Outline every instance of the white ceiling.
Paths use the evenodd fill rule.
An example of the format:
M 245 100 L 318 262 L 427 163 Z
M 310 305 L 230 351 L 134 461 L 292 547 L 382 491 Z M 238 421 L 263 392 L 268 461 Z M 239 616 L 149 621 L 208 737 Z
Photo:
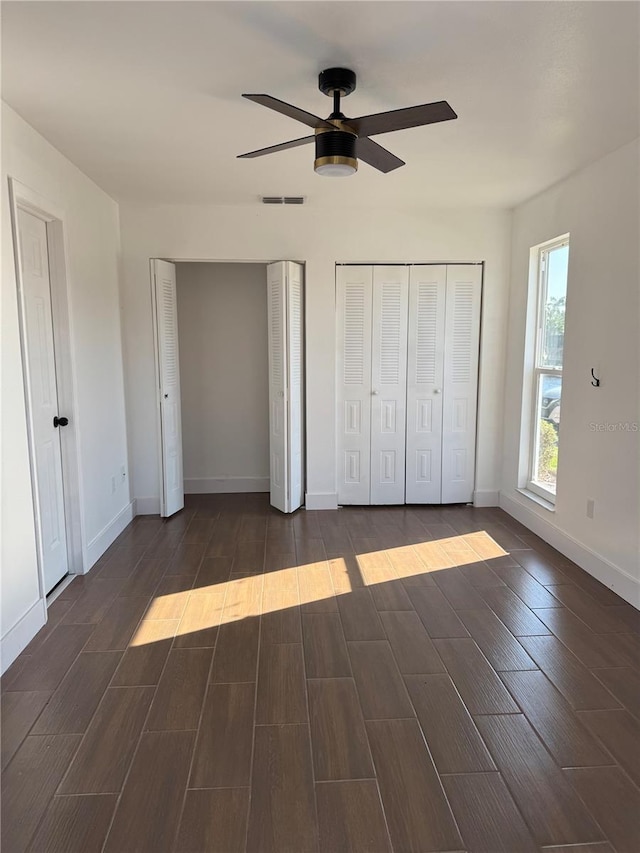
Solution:
M 243 204 L 263 195 L 306 195 L 312 204 L 374 204 L 414 206 L 512 206 L 636 137 L 639 132 L 638 3 L 628 2 L 2 2 L 2 98 L 114 198 L 138 202 Z M 355 69 L 359 88 L 342 104 L 346 115 L 358 115 L 446 99 L 459 115 L 459 120 L 375 137 L 408 164 L 385 176 L 362 163 L 358 175 L 337 181 L 313 173 L 313 145 L 253 160 L 237 160 L 234 155 L 308 134 L 305 126 L 241 98 L 241 92 L 265 92 L 320 115 L 329 115 L 332 102 L 317 90 L 317 72 L 337 64 Z

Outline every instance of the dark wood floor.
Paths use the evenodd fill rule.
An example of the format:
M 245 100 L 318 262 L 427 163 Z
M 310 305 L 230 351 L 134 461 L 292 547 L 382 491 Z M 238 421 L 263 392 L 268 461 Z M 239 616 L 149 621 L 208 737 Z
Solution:
M 76 579 L 51 606 L 49 622 L 2 679 L 3 853 L 35 851 L 132 853 L 136 851 L 325 853 L 528 852 L 638 853 L 640 845 L 640 613 L 498 509 L 464 508 L 347 508 L 334 512 L 299 512 L 288 518 L 268 508 L 265 495 L 192 497 L 185 511 L 165 523 L 156 518 L 137 518 L 86 577 Z

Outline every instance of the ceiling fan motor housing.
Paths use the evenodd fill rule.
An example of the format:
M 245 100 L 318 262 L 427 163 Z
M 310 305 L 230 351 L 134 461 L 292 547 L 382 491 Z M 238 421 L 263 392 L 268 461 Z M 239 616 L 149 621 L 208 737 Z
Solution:
M 341 68 L 331 68 L 323 71 L 319 74 L 319 88 L 325 95 L 330 96 L 337 92 L 344 97 L 348 95 L 354 91 L 356 87 L 356 75 L 352 70 Z
M 322 174 L 329 174 L 329 170 L 322 168 L 330 166 L 346 167 L 344 174 L 357 171 L 358 165 L 356 150 L 356 137 L 354 133 L 339 129 L 333 130 L 318 127 L 315 138 L 315 158 L 314 169 Z

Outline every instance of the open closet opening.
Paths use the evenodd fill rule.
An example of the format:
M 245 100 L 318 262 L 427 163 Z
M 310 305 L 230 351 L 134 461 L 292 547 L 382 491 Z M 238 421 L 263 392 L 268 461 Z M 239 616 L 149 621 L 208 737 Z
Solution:
M 183 477 L 185 494 L 240 492 L 268 492 L 270 487 L 269 467 L 268 321 L 266 264 L 234 263 L 183 263 L 176 263 L 177 306 L 182 415 Z
M 292 512 L 303 504 L 304 426 L 304 312 L 302 264 L 290 261 L 266 262 L 198 262 L 151 259 L 157 386 L 161 516 L 170 516 L 184 507 L 184 494 L 208 494 L 236 492 L 269 492 L 271 505 L 283 512 Z

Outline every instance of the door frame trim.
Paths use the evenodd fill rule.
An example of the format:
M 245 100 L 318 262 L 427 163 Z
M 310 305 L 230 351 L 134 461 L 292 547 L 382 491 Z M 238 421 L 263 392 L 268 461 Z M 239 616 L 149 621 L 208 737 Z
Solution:
M 32 497 L 34 516 L 39 589 L 41 601 L 47 601 L 43 567 L 40 512 L 37 497 L 38 485 L 34 439 L 31 396 L 31 379 L 28 365 L 26 323 L 21 257 L 18 233 L 18 210 L 23 210 L 45 222 L 47 235 L 56 381 L 59 407 L 69 414 L 71 425 L 61 435 L 63 491 L 67 548 L 68 575 L 83 574 L 88 564 L 84 532 L 85 526 L 83 507 L 79 440 L 80 426 L 76 404 L 77 386 L 75 357 L 71 343 L 72 319 L 70 310 L 67 235 L 64 210 L 14 178 L 9 177 L 9 199 L 17 293 L 19 324 Z

